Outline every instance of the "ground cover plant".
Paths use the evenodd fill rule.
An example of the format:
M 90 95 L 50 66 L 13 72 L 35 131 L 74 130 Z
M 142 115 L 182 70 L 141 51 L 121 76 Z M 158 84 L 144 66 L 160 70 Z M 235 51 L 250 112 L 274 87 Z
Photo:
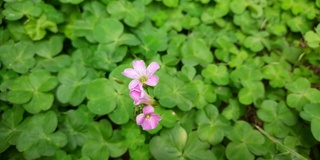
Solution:
M 249 160 L 320 159 L 320 82 L 319 78 L 320 64 L 320 0 L 2 0 L 0 4 L 0 141 L 0 159 L 16 160 L 21 159 L 71 160 L 75 159 L 86 160 L 121 159 L 145 160 L 149 159 L 166 160 L 170 159 L 203 160 Z M 146 65 L 144 69 L 137 69 L 137 63 Z

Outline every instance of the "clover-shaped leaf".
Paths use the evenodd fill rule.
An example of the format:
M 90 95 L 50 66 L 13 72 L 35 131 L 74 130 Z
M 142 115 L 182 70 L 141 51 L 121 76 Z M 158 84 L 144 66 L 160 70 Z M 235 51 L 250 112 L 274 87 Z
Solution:
M 306 18 L 307 17 L 302 16 L 298 16 L 293 18 L 292 18 L 287 21 L 287 25 L 288 25 L 292 32 L 302 32 L 300 33 L 304 34 L 308 31 L 309 31 L 312 25 Z
M 213 57 L 211 52 L 209 48 L 204 40 L 200 38 L 189 38 L 186 43 L 183 44 L 181 48 L 181 52 L 182 60 L 183 64 L 190 66 L 194 66 L 199 64 L 203 66 L 205 66 L 212 62 L 213 61 Z
M 298 110 L 302 110 L 302 107 L 310 102 L 313 103 L 319 103 L 320 101 L 320 91 L 316 89 L 312 88 L 311 87 L 310 89 L 311 85 L 308 79 L 300 77 L 294 81 L 286 84 L 285 87 L 287 89 L 292 92 L 287 95 L 287 102 L 288 106 L 295 108 Z
M 289 126 L 292 126 L 296 124 L 297 120 L 297 116 L 288 108 L 284 102 L 279 103 L 279 104 L 272 100 L 267 100 L 263 101 L 257 112 L 258 117 L 265 122 L 264 125 L 264 129 L 269 133 L 280 138 L 282 138 L 286 136 L 290 131 Z
M 61 36 L 51 36 L 49 40 L 41 41 L 35 44 L 37 56 L 38 55 L 44 58 L 39 60 L 38 61 L 38 65 L 42 66 L 47 70 L 53 72 L 57 72 L 63 68 L 70 64 L 70 57 L 67 55 L 63 55 L 55 56 L 57 55 L 62 51 L 63 45 L 63 37 Z
M 20 133 L 21 133 L 20 130 L 22 128 L 20 124 L 23 119 L 23 117 L 24 109 L 19 106 L 15 106 L 11 109 L 5 110 L 2 115 L 2 120 L 0 124 L 0 142 L 1 140 L 0 149 L 0 153 L 4 152 L 10 145 L 15 145 Z
M 238 15 L 234 15 L 233 20 L 233 21 L 236 25 L 240 26 L 242 31 L 246 33 L 250 33 L 249 34 L 258 30 L 258 26 L 256 20 L 251 17 L 249 11 L 247 11 L 243 12 L 244 13 Z
M 248 48 L 252 51 L 254 52 L 258 52 L 262 50 L 265 46 L 267 42 L 265 39 L 265 37 L 267 37 L 269 35 L 268 32 L 259 32 L 261 33 L 257 33 L 253 36 L 250 36 L 245 39 L 244 42 L 244 46 Z
M 186 84 L 182 81 L 174 77 L 169 77 L 171 76 L 163 74 L 158 84 L 155 88 L 154 91 L 155 96 L 159 99 L 159 103 L 163 106 L 169 108 L 173 108 L 174 106 L 178 106 L 178 108 L 184 111 L 188 111 L 189 110 L 193 107 L 192 100 L 193 99 L 195 98 L 196 94 L 196 87 L 194 84 L 188 83 Z
M 144 7 L 145 9 L 145 7 L 143 3 L 139 1 L 130 2 L 128 1 L 121 0 L 119 1 L 113 1 L 109 3 L 107 8 L 108 12 L 112 15 L 112 17 L 119 19 L 124 19 L 124 22 L 128 25 L 132 27 L 136 27 L 139 23 L 143 21 L 145 17 Z
M 42 110 L 47 110 L 52 106 L 54 98 L 53 94 L 48 92 L 55 88 L 58 83 L 56 77 L 51 76 L 49 72 L 42 70 L 39 69 L 34 71 L 28 76 L 22 76 L 15 80 L 9 87 L 10 91 L 11 90 L 8 94 L 8 100 L 13 103 L 18 104 L 23 104 L 23 106 L 28 112 L 33 113 L 38 113 Z
M 237 100 L 230 99 L 228 102 L 230 104 L 225 108 L 224 109 L 221 114 L 227 119 L 230 120 L 235 120 L 239 119 L 240 115 L 241 115 L 241 111 L 243 111 L 243 109 Z
M 284 67 L 279 64 L 271 64 L 266 66 L 262 69 L 263 77 L 269 80 L 270 87 L 271 86 L 275 88 L 279 88 L 282 87 L 289 81 L 291 77 L 289 71 L 284 68 Z
M 37 42 L 35 45 L 37 55 L 38 55 L 44 58 L 52 58 L 58 54 L 62 51 L 64 38 L 61 36 L 51 36 L 50 39 Z
M 42 156 L 53 156 L 58 148 L 64 147 L 67 143 L 67 139 L 65 135 L 60 131 L 55 132 L 58 122 L 57 115 L 53 111 L 49 111 L 49 112 L 38 114 L 30 118 L 26 123 L 27 129 L 23 130 L 18 139 L 16 147 L 21 152 L 23 152 L 25 159 L 34 159 L 38 158 Z
M 115 19 L 111 18 L 105 18 L 99 20 L 94 27 L 93 32 L 93 34 L 96 39 L 99 43 L 106 43 L 117 42 L 119 38 L 123 32 L 124 27 L 123 27 L 122 23 Z
M 311 130 L 312 134 L 316 140 L 320 141 L 320 128 L 318 124 L 320 123 L 320 105 L 318 104 L 316 104 L 312 103 L 314 104 L 309 104 L 305 105 L 302 112 L 300 112 L 300 116 L 304 119 L 310 121 L 311 125 Z
M 224 65 L 220 65 L 210 64 L 201 72 L 203 76 L 204 77 L 211 80 L 212 81 L 216 84 L 219 85 L 227 85 L 229 82 L 229 75 L 227 67 Z
M 126 56 L 127 52 L 127 48 L 126 46 L 122 46 L 118 47 L 112 44 L 99 44 L 97 49 L 95 53 L 94 52 L 94 57 L 92 58 L 92 62 L 94 67 L 100 69 L 108 70 L 112 70 L 116 67 L 116 63 L 122 61 L 125 56 Z
M 201 18 L 202 21 L 207 24 L 207 23 L 211 23 L 214 22 L 219 24 L 219 20 L 222 20 L 219 18 L 221 18 L 228 14 L 229 12 L 229 0 L 224 0 L 226 1 L 221 1 L 215 5 L 213 6 L 215 7 L 209 7 L 202 13 Z
M 63 122 L 59 124 L 59 129 L 67 136 L 68 140 L 68 142 L 67 147 L 72 150 L 76 149 L 79 146 L 83 146 L 83 145 L 86 141 L 88 139 L 88 135 L 86 134 L 88 130 L 88 128 L 93 121 L 93 119 L 94 115 L 89 112 L 88 111 L 87 107 L 83 105 L 82 105 L 76 110 L 68 110 L 63 118 Z
M 117 102 L 122 100 L 120 99 L 126 99 L 128 98 L 127 94 L 123 95 L 122 95 L 124 90 L 125 92 L 126 88 L 127 87 L 122 87 L 122 90 L 119 91 L 115 89 L 117 89 L 111 81 L 106 79 L 96 79 L 90 83 L 87 89 L 86 95 L 89 100 L 88 105 L 89 111 L 95 114 L 102 115 L 103 115 L 107 114 L 111 112 L 121 103 Z M 126 106 L 129 107 L 133 107 L 131 106 Z
M 163 51 L 168 48 L 167 47 L 168 38 L 167 33 L 166 31 L 153 27 L 151 23 L 148 21 L 145 22 L 140 25 L 138 29 L 137 28 L 134 32 L 138 38 L 141 42 L 141 43 L 135 50 L 135 52 L 140 53 L 141 53 L 146 56 L 151 56 L 156 55 L 156 53 L 160 51 Z
M 43 39 L 47 32 L 46 30 L 48 29 L 50 31 L 55 33 L 59 31 L 58 30 L 56 23 L 53 22 L 47 19 L 46 15 L 42 14 L 38 19 L 31 19 L 24 24 L 24 26 L 25 30 L 29 37 L 33 40 L 39 40 Z
M 34 46 L 30 41 L 21 41 L 17 43 L 14 44 L 13 41 L 8 41 L 7 43 L 3 44 L 0 48 L 0 52 L 1 52 L 0 56 L 1 60 L 6 67 L 8 69 L 12 69 L 17 72 L 20 73 L 24 73 L 28 72 L 30 68 L 34 66 L 36 62 L 34 58 L 35 53 Z
M 118 157 L 122 155 L 127 149 L 124 145 L 123 141 L 123 137 L 118 133 L 117 132 L 112 130 L 112 127 L 110 122 L 106 120 L 101 120 L 100 122 L 92 123 L 88 131 L 88 134 L 89 138 L 85 143 L 82 148 L 82 155 L 90 157 L 92 159 L 107 159 L 110 157 Z
M 134 150 L 138 148 L 139 146 L 143 146 L 144 144 L 145 139 L 146 139 L 145 135 L 141 133 L 141 129 L 140 128 L 137 124 L 132 121 L 129 121 L 129 122 L 123 125 L 122 126 L 120 133 L 121 135 L 125 137 L 125 143 L 128 148 Z
M 213 145 L 220 143 L 223 139 L 225 135 L 225 129 L 226 131 L 229 123 L 223 116 L 219 116 L 219 113 L 217 107 L 213 105 L 208 105 L 201 110 L 199 110 L 196 114 L 196 122 L 199 126 L 197 132 L 200 140 L 208 142 Z
M 246 81 L 243 88 L 238 92 L 238 96 L 240 103 L 247 105 L 256 102 L 259 98 L 263 98 L 265 93 L 264 85 L 260 82 L 259 81 L 255 82 Z
M 162 118 L 160 122 L 159 122 L 161 125 L 166 127 L 169 128 L 173 127 L 176 123 L 178 119 L 178 117 L 174 111 L 172 110 L 168 110 L 161 108 L 156 107 L 155 109 L 155 113 L 159 114 L 161 117 Z
M 176 126 L 170 129 L 164 130 L 161 131 L 160 136 L 155 136 L 151 139 L 150 144 L 150 149 L 152 154 L 155 158 L 160 160 L 171 159 L 178 159 L 182 158 L 193 159 L 215 159 L 215 157 L 212 152 L 208 150 L 210 146 L 209 144 L 202 141 L 198 139 L 196 132 L 192 132 L 188 135 L 185 130 L 181 126 L 177 125 Z
M 179 3 L 179 0 L 162 0 L 163 4 L 168 7 L 177 7 Z
M 90 83 L 87 89 L 86 95 L 89 100 L 88 105 L 89 111 L 95 114 L 101 115 L 108 114 L 112 121 L 118 124 L 123 124 L 128 122 L 133 115 L 134 108 L 132 99 L 129 96 L 128 90 L 127 86 L 112 81 L 107 79 L 96 79 Z
M 214 87 L 212 85 L 206 84 L 202 81 L 198 80 L 194 80 L 193 83 L 196 84 L 197 90 L 198 92 L 197 99 L 193 102 L 198 109 L 200 109 L 207 105 L 207 104 L 215 102 L 217 98 Z
M 28 16 L 37 17 L 41 14 L 42 10 L 33 3 L 35 2 L 29 1 L 14 1 L 10 3 L 5 3 L 4 8 L 5 6 L 5 8 L 2 13 L 3 13 L 6 19 L 11 20 L 16 20 L 20 19 L 24 16 Z
M 263 135 L 259 132 L 257 130 L 253 130 L 251 126 L 246 122 L 242 121 L 237 121 L 234 126 L 232 130 L 227 136 L 231 141 L 227 146 L 226 149 L 226 155 L 228 159 L 237 159 L 241 157 L 248 160 L 252 160 L 254 159 L 254 155 L 261 155 L 265 153 L 266 151 L 265 147 L 263 146 L 265 139 Z
M 59 71 L 58 75 L 58 79 L 61 84 L 57 89 L 57 94 L 56 92 L 57 98 L 58 100 L 63 103 L 69 103 L 73 106 L 76 106 L 80 104 L 85 98 L 85 93 L 87 85 L 96 77 L 94 70 L 88 70 L 83 66 L 79 64 L 73 64 L 73 65 L 69 67 Z
M 320 32 L 319 34 L 320 29 L 320 25 L 318 24 L 315 31 L 317 32 L 311 31 L 309 31 L 305 33 L 304 37 L 307 42 L 307 45 L 312 48 L 318 48 L 320 44 Z

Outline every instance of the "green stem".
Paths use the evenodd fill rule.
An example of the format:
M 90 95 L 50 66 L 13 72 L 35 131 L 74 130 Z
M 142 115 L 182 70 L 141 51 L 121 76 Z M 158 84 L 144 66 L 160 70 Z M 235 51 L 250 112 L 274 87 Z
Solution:
M 293 155 L 297 157 L 302 160 L 308 160 L 308 159 L 304 157 L 295 151 L 288 147 L 284 145 L 279 141 L 275 138 L 270 135 L 261 128 L 259 126 L 255 125 L 255 126 L 259 131 L 273 142 L 279 145 L 289 152 Z

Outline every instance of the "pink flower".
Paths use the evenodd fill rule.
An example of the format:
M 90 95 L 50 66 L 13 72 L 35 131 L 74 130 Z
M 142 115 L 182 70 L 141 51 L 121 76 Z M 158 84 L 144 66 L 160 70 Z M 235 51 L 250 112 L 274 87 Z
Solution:
M 134 101 L 134 105 L 144 104 L 151 105 L 153 102 L 153 98 L 151 98 L 143 88 L 141 84 L 138 83 L 137 85 L 130 90 L 130 96 Z
M 143 113 L 139 114 L 136 118 L 136 122 L 137 124 L 142 126 L 143 130 L 149 130 L 153 129 L 157 127 L 158 123 L 161 119 L 161 117 L 157 114 L 154 113 L 154 108 L 151 106 L 145 106 L 143 109 Z
M 133 79 L 129 84 L 129 89 L 133 88 L 134 87 L 138 84 L 145 84 L 149 86 L 154 86 L 158 83 L 158 79 L 159 79 L 157 75 L 154 75 L 154 72 L 158 70 L 160 67 L 158 63 L 154 62 L 152 62 L 146 69 L 145 62 L 142 60 L 134 60 L 132 64 L 133 66 L 133 68 L 128 68 L 123 71 L 122 74 L 127 77 Z

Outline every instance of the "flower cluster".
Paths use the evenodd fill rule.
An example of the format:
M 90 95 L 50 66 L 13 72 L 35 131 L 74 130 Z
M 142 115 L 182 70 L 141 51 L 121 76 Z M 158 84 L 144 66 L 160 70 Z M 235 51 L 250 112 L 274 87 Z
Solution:
M 148 86 L 156 86 L 158 82 L 159 78 L 158 76 L 153 74 L 160 68 L 159 63 L 153 62 L 147 67 L 145 66 L 145 62 L 142 60 L 136 60 L 132 62 L 133 68 L 128 68 L 123 71 L 122 74 L 127 77 L 132 79 L 132 80 L 129 84 L 130 93 L 130 97 L 134 100 L 134 105 L 138 106 L 139 105 L 144 105 L 141 115 L 140 113 L 136 118 L 136 123 L 141 126 L 142 126 L 143 130 L 150 130 L 156 128 L 161 118 L 159 115 L 154 113 L 154 109 L 153 106 L 155 101 L 154 100 L 146 91 L 144 88 Z

